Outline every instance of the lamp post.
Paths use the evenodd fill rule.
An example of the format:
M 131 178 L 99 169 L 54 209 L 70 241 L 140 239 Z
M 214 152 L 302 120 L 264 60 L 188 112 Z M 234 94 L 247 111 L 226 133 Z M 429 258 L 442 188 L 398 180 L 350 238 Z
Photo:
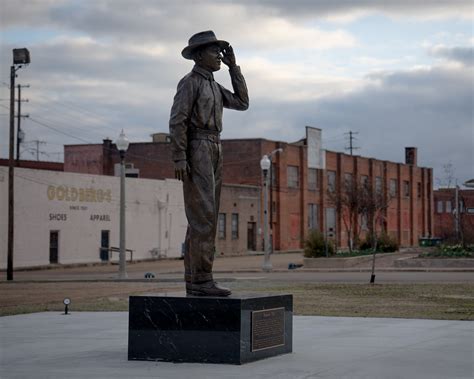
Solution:
M 272 265 L 270 261 L 269 231 L 268 202 L 268 172 L 271 166 L 271 162 L 267 155 L 264 155 L 260 162 L 260 166 L 262 170 L 263 176 L 264 203 L 264 261 L 262 267 L 263 271 L 268 272 L 272 270 Z
M 120 161 L 121 168 L 120 181 L 120 226 L 119 259 L 119 268 L 118 279 L 127 279 L 126 266 L 126 254 L 125 231 L 125 167 L 124 162 L 125 154 L 127 150 L 129 145 L 129 141 L 126 137 L 122 128 L 122 130 L 116 142 L 117 149 L 119 150 L 121 163 Z
M 20 49 L 13 49 L 13 65 L 11 66 L 10 79 L 10 114 L 9 147 L 9 171 L 8 208 L 8 231 L 7 264 L 7 280 L 13 280 L 13 266 L 14 244 L 14 164 L 14 136 L 15 132 L 14 127 L 14 119 L 15 85 L 16 71 L 30 63 L 30 57 L 29 52 L 25 47 Z

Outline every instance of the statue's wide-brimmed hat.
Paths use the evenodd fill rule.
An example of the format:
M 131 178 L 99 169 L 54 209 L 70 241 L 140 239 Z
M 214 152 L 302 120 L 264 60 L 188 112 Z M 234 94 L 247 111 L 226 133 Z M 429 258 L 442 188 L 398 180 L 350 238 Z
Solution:
M 216 44 L 222 49 L 226 49 L 229 45 L 228 41 L 218 40 L 214 32 L 210 30 L 209 31 L 205 31 L 195 34 L 190 38 L 188 42 L 188 46 L 182 50 L 182 56 L 187 59 L 193 59 L 193 55 L 195 51 L 199 48 L 203 47 L 210 44 Z

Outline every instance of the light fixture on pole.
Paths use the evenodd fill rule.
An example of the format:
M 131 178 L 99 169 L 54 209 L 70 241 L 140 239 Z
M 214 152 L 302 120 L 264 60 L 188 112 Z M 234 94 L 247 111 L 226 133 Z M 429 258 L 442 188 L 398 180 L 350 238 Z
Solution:
M 271 162 L 267 155 L 264 155 L 260 162 L 260 166 L 262 170 L 263 175 L 264 207 L 264 261 L 262 267 L 263 271 L 268 272 L 272 270 L 272 265 L 270 261 L 270 253 L 269 234 L 269 230 L 268 203 L 268 172 L 271 166 Z
M 117 149 L 119 150 L 121 163 L 120 164 L 121 169 L 120 172 L 120 225 L 119 260 L 119 268 L 118 279 L 127 279 L 126 266 L 126 258 L 125 229 L 125 166 L 124 161 L 126 152 L 129 146 L 129 141 L 126 137 L 122 128 L 122 130 L 116 142 Z
M 15 84 L 16 71 L 25 65 L 30 64 L 30 58 L 29 51 L 25 48 L 20 49 L 13 49 L 13 65 L 11 66 L 10 79 L 10 114 L 9 159 L 9 172 L 8 203 L 8 235 L 7 258 L 7 280 L 13 280 L 13 267 L 14 245 L 14 164 L 14 142 L 15 138 L 14 121 Z

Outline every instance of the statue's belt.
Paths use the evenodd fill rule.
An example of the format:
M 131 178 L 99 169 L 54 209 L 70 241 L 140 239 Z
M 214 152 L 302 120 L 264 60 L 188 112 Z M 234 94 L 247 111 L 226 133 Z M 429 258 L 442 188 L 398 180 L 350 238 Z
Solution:
M 220 143 L 220 134 L 218 131 L 201 129 L 200 130 L 194 129 L 188 133 L 188 138 L 191 140 L 207 140 L 211 142 L 218 143 Z

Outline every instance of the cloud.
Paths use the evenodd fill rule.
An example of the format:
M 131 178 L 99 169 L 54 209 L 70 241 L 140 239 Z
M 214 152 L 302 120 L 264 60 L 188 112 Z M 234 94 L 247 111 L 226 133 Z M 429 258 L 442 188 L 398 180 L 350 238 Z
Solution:
M 474 66 L 474 46 L 464 47 L 456 47 L 434 46 L 429 51 L 433 56 L 442 58 L 451 61 L 460 63 L 467 66 Z
M 416 54 L 413 50 L 401 50 L 387 43 L 382 54 L 366 45 L 380 41 L 373 35 L 368 38 L 356 28 L 351 30 L 324 21 L 346 22 L 375 13 L 418 18 L 470 18 L 472 2 L 456 1 L 444 2 L 432 0 L 368 1 L 285 1 L 193 2 L 102 0 L 91 2 L 69 1 L 1 1 L 0 15 L 3 31 L 32 39 L 27 45 L 31 52 L 32 64 L 19 72 L 18 82 L 32 85 L 23 95 L 31 100 L 23 106 L 24 111 L 70 134 L 98 143 L 105 137 L 115 138 L 122 127 L 134 141 L 147 141 L 153 131 L 167 131 L 169 111 L 178 80 L 190 70 L 192 63 L 181 58 L 180 52 L 193 32 L 212 28 L 220 38 L 228 39 L 233 44 L 249 87 L 251 104 L 247 112 L 225 111 L 224 138 L 262 137 L 292 142 L 304 136 L 304 125 L 321 126 L 329 148 L 343 149 L 345 130 L 359 131 L 361 154 L 397 161 L 403 161 L 403 147 L 411 145 L 419 146 L 420 164 L 438 169 L 449 160 L 456 165 L 456 172 L 463 178 L 474 175 L 470 166 L 474 142 L 472 132 L 473 110 L 472 47 L 462 47 L 462 40 L 450 44 L 456 47 L 437 46 L 428 51 L 437 58 L 437 67 L 431 67 L 424 57 L 403 58 L 398 52 Z M 81 142 L 25 120 L 27 139 L 42 139 L 56 144 Z M 8 80 L 12 46 L 6 37 L 1 47 L 0 61 L 3 80 Z M 218 81 L 230 88 L 227 69 L 215 74 Z M 0 122 L 3 137 L 7 130 L 7 118 L 3 117 Z M 3 85 L 0 98 L 9 98 L 8 89 Z M 452 37 L 448 36 L 440 42 L 449 45 Z M 356 76 L 361 72 L 370 74 L 364 77 Z M 413 69 L 400 69 L 411 64 Z M 2 146 L 3 157 L 7 150 Z
M 309 125 L 322 128 L 325 147 L 333 150 L 344 151 L 345 144 L 344 133 L 350 130 L 359 132 L 357 142 L 360 149 L 357 154 L 398 162 L 404 162 L 404 146 L 417 146 L 419 150 L 419 165 L 435 168 L 434 177 L 442 177 L 442 166 L 448 162 L 453 162 L 460 181 L 474 176 L 474 145 L 473 112 L 474 91 L 472 71 L 465 67 L 437 67 L 374 73 L 366 78 L 365 85 L 344 94 L 334 94 L 310 100 L 294 102 L 275 99 L 264 99 L 251 103 L 251 107 L 244 115 L 227 112 L 224 133 L 226 138 L 235 138 L 241 135 L 288 141 L 295 141 L 304 136 L 304 126 Z
M 390 1 L 370 0 L 344 1 L 322 0 L 295 0 L 291 1 L 281 0 L 274 0 L 266 2 L 259 2 L 251 0 L 246 0 L 245 3 L 250 7 L 271 9 L 273 13 L 290 17 L 302 18 L 315 17 L 337 22 L 350 22 L 370 14 L 377 13 L 382 13 L 386 15 L 398 17 L 402 15 L 410 17 L 414 17 L 422 19 L 437 19 L 450 17 L 461 19 L 473 19 L 472 4 L 471 0 L 450 0 L 449 2 L 437 0 L 398 0 Z

